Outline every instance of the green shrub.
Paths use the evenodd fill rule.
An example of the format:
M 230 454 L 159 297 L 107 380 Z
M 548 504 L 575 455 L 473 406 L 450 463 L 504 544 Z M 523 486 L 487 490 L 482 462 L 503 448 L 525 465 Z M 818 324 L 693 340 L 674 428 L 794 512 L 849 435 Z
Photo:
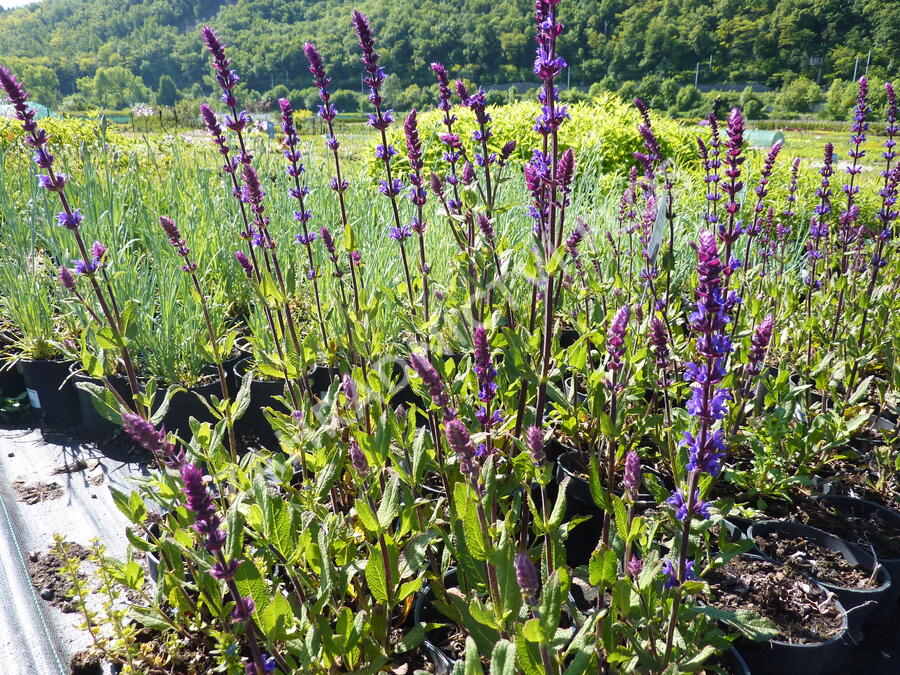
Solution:
M 571 118 L 560 130 L 560 142 L 563 147 L 572 147 L 581 166 L 592 165 L 598 173 L 626 175 L 634 163 L 633 153 L 642 149 L 642 142 L 637 130 L 638 116 L 634 106 L 611 94 L 596 97 L 589 103 L 576 103 L 567 105 Z M 513 161 L 526 161 L 540 142 L 538 134 L 533 129 L 534 120 L 540 108 L 536 101 L 523 101 L 515 104 L 489 108 L 493 118 L 490 148 L 496 152 L 508 140 L 516 140 L 517 146 Z M 653 114 L 653 124 L 665 154 L 681 166 L 696 162 L 694 137 L 691 131 L 670 118 Z M 432 110 L 419 115 L 419 125 L 425 151 L 426 165 L 433 170 L 443 170 L 441 159 L 443 148 L 436 135 L 441 132 L 442 111 Z M 470 110 L 454 110 L 458 118 L 455 131 L 468 140 L 477 126 Z M 401 125 L 397 124 L 391 128 L 389 139 L 397 148 L 404 144 Z M 382 170 L 380 160 L 367 159 L 368 175 L 375 176 Z M 399 156 L 396 161 L 406 162 Z
M 803 113 L 812 111 L 822 98 L 822 93 L 820 87 L 810 79 L 801 76 L 794 79 L 784 85 L 778 95 L 777 106 L 781 111 L 792 113 Z

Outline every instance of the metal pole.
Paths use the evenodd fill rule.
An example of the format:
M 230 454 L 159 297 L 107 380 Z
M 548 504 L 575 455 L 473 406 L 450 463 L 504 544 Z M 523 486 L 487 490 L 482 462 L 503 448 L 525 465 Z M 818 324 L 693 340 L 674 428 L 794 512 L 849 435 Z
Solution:
M 854 67 L 853 81 L 857 81 L 857 74 L 859 58 L 859 55 L 857 54 Z
M 870 49 L 867 56 L 865 71 L 865 75 L 867 78 L 868 74 L 868 71 L 870 63 L 871 55 L 871 49 Z
M 695 81 L 694 85 L 696 89 L 698 87 L 699 69 L 699 62 L 700 61 L 696 62 L 695 71 Z

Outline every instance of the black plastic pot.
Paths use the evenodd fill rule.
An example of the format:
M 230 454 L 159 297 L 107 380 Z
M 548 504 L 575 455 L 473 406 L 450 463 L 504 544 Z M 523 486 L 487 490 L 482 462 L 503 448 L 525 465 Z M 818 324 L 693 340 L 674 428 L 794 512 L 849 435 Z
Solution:
M 20 360 L 16 365 L 23 378 L 30 405 L 46 420 L 62 424 L 76 425 L 80 423 L 81 417 L 76 388 L 68 379 L 71 362 L 60 360 Z
M 823 496 L 822 501 L 839 509 L 855 516 L 866 516 L 876 513 L 888 523 L 892 523 L 896 536 L 900 536 L 900 513 L 871 501 L 864 500 L 848 496 Z M 891 589 L 881 600 L 878 607 L 870 616 L 870 620 L 876 622 L 886 622 L 891 618 L 900 596 L 900 558 L 890 558 L 882 557 L 876 549 L 875 554 L 876 559 L 885 569 L 892 579 Z M 862 546 L 863 542 L 850 542 Z
M 844 630 L 828 640 L 820 643 L 804 644 L 794 644 L 776 640 L 756 642 L 741 638 L 736 643 L 748 674 L 759 675 L 833 675 L 840 672 L 849 657 L 850 648 L 846 639 L 846 617 L 844 617 Z M 835 599 L 835 603 L 842 614 L 844 610 L 839 601 Z
M 751 672 L 745 660 L 737 649 L 732 648 L 723 652 L 719 658 L 720 665 L 727 667 L 733 675 L 751 675 Z
M 284 393 L 284 380 L 266 380 L 254 378 L 250 382 L 250 402 L 244 415 L 237 421 L 236 426 L 238 433 L 253 433 L 265 442 L 274 440 L 274 434 L 270 425 L 262 412 L 263 407 L 274 407 L 280 405 L 275 399 Z M 233 370 L 236 383 L 238 387 L 253 363 L 252 357 L 245 357 L 236 363 Z
M 723 654 L 723 659 L 740 673 L 756 675 L 833 675 L 840 672 L 849 657 L 851 646 L 847 639 L 848 625 L 846 611 L 836 596 L 831 596 L 842 622 L 842 627 L 839 633 L 827 640 L 819 643 L 801 644 L 790 643 L 779 640 L 753 641 L 743 637 L 737 639 L 732 650 Z M 765 555 L 741 554 L 745 557 L 766 560 L 777 565 L 776 561 Z M 815 580 L 811 580 L 813 584 L 825 587 Z
M 325 395 L 335 379 L 339 378 L 340 374 L 339 370 L 334 367 L 320 365 L 316 365 L 308 374 L 308 378 L 313 392 L 317 397 L 321 398 Z
M 413 609 L 413 617 L 416 624 L 424 622 L 444 622 L 448 620 L 433 606 L 434 594 L 430 584 L 426 584 L 420 593 L 416 597 Z M 452 659 L 430 639 L 427 634 L 420 647 L 435 667 L 434 674 L 439 675 L 451 675 L 456 662 Z M 450 568 L 444 577 L 444 588 L 454 587 L 457 583 L 457 577 L 455 568 Z
M 70 369 L 71 381 L 76 388 L 81 417 L 81 425 L 85 430 L 94 434 L 111 433 L 117 429 L 117 425 L 105 418 L 97 409 L 90 393 L 78 387 L 79 383 L 90 383 L 99 386 L 103 386 L 103 381 L 90 377 L 82 371 L 79 363 L 73 363 Z M 127 401 L 131 400 L 131 391 L 126 379 L 119 377 L 109 378 L 110 383 L 121 397 Z
M 825 548 L 836 551 L 849 563 L 861 567 L 868 575 L 874 573 L 877 565 L 875 558 L 858 547 L 824 531 L 799 523 L 787 521 L 761 521 L 752 525 L 748 530 L 747 535 L 751 539 L 773 533 L 791 536 L 801 536 Z M 854 638 L 860 637 L 864 624 L 891 592 L 892 578 L 883 565 L 877 573 L 876 580 L 880 582 L 877 587 L 870 589 L 857 589 L 844 587 L 813 577 L 818 583 L 836 595 L 848 613 L 848 621 L 850 633 Z M 771 559 L 771 554 L 761 551 Z
M 18 370 L 9 368 L 0 369 L 0 397 L 5 398 L 15 398 L 25 393 L 25 383 L 21 374 Z
M 189 437 L 191 432 L 189 421 L 192 416 L 201 422 L 215 423 L 215 418 L 198 396 L 208 399 L 212 394 L 221 397 L 222 392 L 219 380 L 217 378 L 207 384 L 191 387 L 176 393 L 172 397 L 167 411 L 162 421 L 167 431 L 173 431 L 183 438 Z M 161 387 L 157 393 L 157 401 L 161 401 L 165 394 L 165 388 Z
M 570 521 L 576 517 L 590 517 L 590 520 L 579 523 L 569 530 L 566 545 L 567 560 L 570 565 L 577 566 L 587 562 L 602 536 L 602 523 L 603 511 L 597 506 L 592 498 L 588 481 L 581 477 L 577 462 L 581 453 L 577 450 L 569 448 L 557 456 L 555 481 L 559 487 L 568 478 L 566 489 L 566 520 Z M 640 491 L 635 501 L 635 510 L 639 513 L 657 504 L 649 493 Z M 642 469 L 645 474 L 650 469 Z

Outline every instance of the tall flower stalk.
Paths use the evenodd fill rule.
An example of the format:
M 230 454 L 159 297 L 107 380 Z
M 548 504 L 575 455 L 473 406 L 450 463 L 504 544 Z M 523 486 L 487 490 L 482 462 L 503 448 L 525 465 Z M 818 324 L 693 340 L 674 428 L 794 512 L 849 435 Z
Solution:
M 392 110 L 382 108 L 383 100 L 381 96 L 380 89 L 386 78 L 383 68 L 377 64 L 380 56 L 375 50 L 375 42 L 367 17 L 355 9 L 352 15 L 352 23 L 358 39 L 361 52 L 361 59 L 366 74 L 363 81 L 370 90 L 369 99 L 375 112 L 369 114 L 367 125 L 379 131 L 381 143 L 376 147 L 375 157 L 383 162 L 385 179 L 380 180 L 379 191 L 389 199 L 393 218 L 393 225 L 389 230 L 389 237 L 396 240 L 400 247 L 402 264 L 406 283 L 410 314 L 414 319 L 417 314 L 415 306 L 414 292 L 405 245 L 405 241 L 413 234 L 410 225 L 402 223 L 397 198 L 403 188 L 402 180 L 393 176 L 391 161 L 397 151 L 387 140 L 387 129 L 394 120 Z
M 108 276 L 99 264 L 90 264 L 96 256 L 89 252 L 81 233 L 80 228 L 83 216 L 79 209 L 73 208 L 68 199 L 65 190 L 68 176 L 54 168 L 54 158 L 48 149 L 48 134 L 36 124 L 34 111 L 27 104 L 28 94 L 23 85 L 9 70 L 0 65 L 0 86 L 5 92 L 26 135 L 26 143 L 35 150 L 34 160 L 38 167 L 47 172 L 38 176 L 39 186 L 57 195 L 63 211 L 57 214 L 58 225 L 66 227 L 72 233 L 82 258 L 83 272 L 87 277 L 105 320 L 111 331 L 120 354 L 132 394 L 132 408 L 141 414 L 146 414 L 139 400 L 139 389 L 134 364 L 124 337 L 124 323 Z M 103 280 L 102 288 L 97 276 L 98 270 Z
M 542 426 L 550 365 L 555 312 L 554 302 L 555 273 L 549 264 L 562 241 L 561 213 L 562 209 L 557 197 L 560 185 L 559 161 L 560 157 L 558 131 L 559 127 L 568 116 L 567 107 L 559 105 L 555 79 L 568 65 L 557 53 L 557 39 L 563 30 L 562 24 L 557 21 L 556 10 L 560 0 L 535 0 L 536 38 L 537 44 L 534 72 L 543 83 L 539 98 L 542 107 L 534 128 L 542 138 L 541 150 L 535 150 L 532 158 L 525 168 L 525 180 L 534 200 L 531 212 L 536 222 L 536 233 L 545 261 L 548 266 L 544 291 L 544 317 L 539 381 L 535 412 L 535 425 Z
M 866 151 L 861 147 L 865 142 L 869 124 L 867 120 L 870 110 L 868 103 L 868 79 L 864 76 L 859 79 L 858 95 L 854 109 L 854 120 L 851 126 L 851 147 L 848 153 L 852 160 L 851 165 L 845 169 L 849 177 L 848 182 L 843 185 L 842 190 L 846 196 L 846 205 L 838 220 L 838 226 L 835 231 L 840 267 L 841 278 L 845 280 L 849 267 L 849 246 L 863 236 L 856 224 L 859 218 L 860 209 L 855 200 L 860 188 L 856 183 L 856 178 L 862 171 L 860 160 L 865 157 Z M 846 294 L 846 284 L 842 284 L 839 293 L 838 302 L 831 333 L 831 341 L 835 340 L 844 309 Z
M 293 186 L 290 190 L 291 196 L 297 200 L 298 210 L 294 210 L 294 219 L 301 224 L 302 232 L 296 235 L 296 239 L 306 250 L 308 265 L 308 270 L 306 276 L 312 282 L 320 331 L 324 344 L 327 345 L 328 340 L 323 315 L 318 283 L 319 273 L 314 260 L 312 248 L 312 242 L 315 238 L 315 234 L 309 231 L 308 223 L 312 216 L 311 212 L 306 206 L 306 198 L 309 193 L 309 187 L 300 184 L 300 176 L 305 172 L 299 147 L 299 140 L 293 120 L 293 111 L 289 99 L 280 99 L 279 104 L 281 112 L 282 130 L 285 135 L 285 146 L 284 155 L 288 162 L 287 174 L 292 178 Z
M 699 234 L 697 245 L 698 261 L 698 284 L 695 290 L 696 308 L 689 318 L 690 326 L 696 335 L 696 348 L 700 361 L 686 364 L 685 379 L 692 383 L 691 397 L 685 408 L 698 421 L 695 432 L 685 432 L 683 443 L 688 449 L 685 488 L 674 491 L 668 501 L 676 510 L 676 517 L 682 524 L 677 566 L 667 574 L 677 589 L 689 576 L 692 565 L 688 566 L 688 551 L 692 517 L 709 518 L 708 505 L 700 499 L 698 486 L 701 474 L 707 473 L 714 477 L 718 475 L 725 452 L 725 441 L 722 428 L 712 428 L 725 417 L 731 394 L 727 388 L 720 386 L 724 378 L 727 359 L 732 350 L 731 341 L 726 331 L 732 309 L 739 300 L 736 294 L 725 289 L 725 266 L 720 259 L 715 236 L 706 229 Z M 667 630 L 665 656 L 666 661 L 671 651 L 680 600 L 680 592 L 676 590 Z
M 234 133 L 239 145 L 239 152 L 231 157 L 223 168 L 232 178 L 233 195 L 240 201 L 242 218 L 245 228 L 242 236 L 250 245 L 252 263 L 258 274 L 257 281 L 261 281 L 262 270 L 253 251 L 254 245 L 260 249 L 262 261 L 267 271 L 276 282 L 283 301 L 268 324 L 277 344 L 280 336 L 285 346 L 276 348 L 293 407 L 299 408 L 299 398 L 293 388 L 287 365 L 287 355 L 290 350 L 302 364 L 302 351 L 283 274 L 276 251 L 277 245 L 268 229 L 269 221 L 263 202 L 265 196 L 257 173 L 252 166 L 252 157 L 246 146 L 244 131 L 251 122 L 246 110 L 238 110 L 238 102 L 234 92 L 240 78 L 230 66 L 231 62 L 225 53 L 225 47 L 213 29 L 205 25 L 201 30 L 201 37 L 212 57 L 217 82 L 222 90 L 222 100 L 231 113 L 225 116 L 225 126 Z M 212 111 L 206 112 L 201 105 L 201 111 L 221 153 L 225 147 L 221 127 L 214 126 L 215 116 Z M 302 369 L 297 379 L 309 398 L 310 405 L 314 402 L 314 396 L 305 373 Z
M 191 260 L 190 250 L 175 221 L 167 216 L 159 216 L 159 222 L 169 241 L 183 261 L 181 269 L 189 275 L 201 307 L 219 380 L 227 429 L 231 458 L 233 462 L 237 462 L 237 444 L 234 429 L 234 420 L 231 399 L 223 364 L 224 355 L 220 352 L 219 337 L 215 332 L 209 310 L 206 296 L 203 292 L 197 274 L 197 264 Z
M 831 177 L 833 173 L 833 162 L 834 156 L 833 145 L 829 142 L 825 143 L 823 165 L 819 171 L 821 182 L 816 191 L 819 202 L 815 209 L 810 221 L 809 236 L 807 243 L 807 256 L 809 263 L 809 270 L 808 275 L 804 281 L 807 287 L 806 304 L 806 322 L 808 326 L 807 351 L 807 367 L 812 368 L 812 340 L 813 336 L 812 321 L 812 302 L 813 294 L 822 287 L 822 281 L 817 278 L 817 262 L 824 257 L 823 246 L 827 245 L 829 229 L 829 215 L 831 211 L 831 198 L 833 194 L 831 187 Z
M 864 300 L 857 337 L 857 351 L 861 350 L 865 340 L 871 302 L 877 283 L 879 271 L 888 264 L 884 256 L 887 245 L 893 237 L 893 223 L 899 215 L 896 208 L 898 193 L 900 186 L 900 164 L 894 165 L 896 157 L 896 138 L 900 131 L 897 115 L 898 111 L 896 97 L 892 83 L 888 82 L 885 86 L 887 101 L 887 111 L 886 138 L 882 155 L 885 161 L 885 167 L 882 172 L 883 183 L 879 193 L 881 197 L 881 207 L 877 215 L 877 230 L 874 234 L 876 242 L 870 265 L 869 281 Z M 853 390 L 859 363 L 858 358 L 854 363 L 847 387 L 848 397 Z
M 353 241 L 351 225 L 347 215 L 345 193 L 349 187 L 349 183 L 342 175 L 340 160 L 338 151 L 340 144 L 335 134 L 333 123 L 338 111 L 330 101 L 331 96 L 328 88 L 332 79 L 327 76 L 321 57 L 316 47 L 309 43 L 305 43 L 304 52 L 309 63 L 309 70 L 313 77 L 322 104 L 318 106 L 318 116 L 326 123 L 328 131 L 326 139 L 326 144 L 331 153 L 334 167 L 334 175 L 330 182 L 330 186 L 337 196 L 342 226 L 344 232 L 345 240 Z M 357 276 L 356 266 L 351 258 L 349 267 L 354 298 L 354 308 L 358 316 L 360 312 L 360 294 L 363 284 L 362 278 Z

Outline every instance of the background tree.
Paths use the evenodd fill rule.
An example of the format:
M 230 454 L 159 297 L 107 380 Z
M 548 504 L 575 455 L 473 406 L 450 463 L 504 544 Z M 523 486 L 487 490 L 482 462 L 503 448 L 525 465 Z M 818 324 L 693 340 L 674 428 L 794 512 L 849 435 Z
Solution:
M 165 74 L 160 76 L 156 99 L 157 105 L 169 107 L 174 106 L 178 99 L 178 93 L 173 79 L 169 75 Z

